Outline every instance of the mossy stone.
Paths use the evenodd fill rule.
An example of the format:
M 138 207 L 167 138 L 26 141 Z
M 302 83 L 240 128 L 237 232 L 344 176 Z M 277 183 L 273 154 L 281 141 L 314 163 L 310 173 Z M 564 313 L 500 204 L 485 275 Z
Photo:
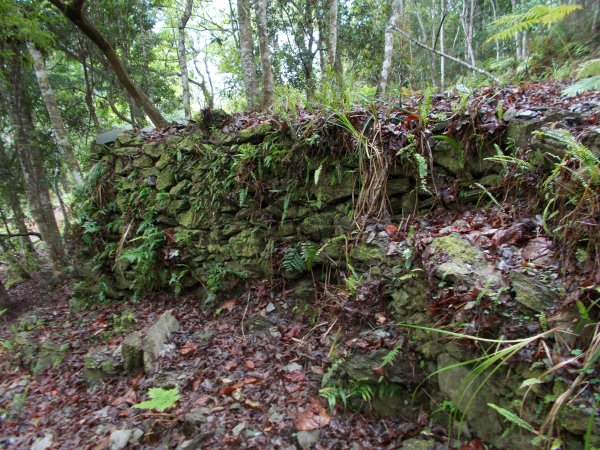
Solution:
M 154 159 L 159 159 L 162 155 L 164 152 L 164 145 L 159 143 L 147 143 L 142 146 L 142 149 L 143 153 Z
M 138 169 L 142 169 L 152 167 L 154 163 L 152 159 L 146 155 L 142 154 L 142 155 L 133 160 L 133 166 Z
M 70 345 L 67 343 L 61 344 L 49 341 L 46 341 L 41 344 L 35 357 L 35 362 L 33 366 L 32 371 L 36 373 L 52 368 L 56 369 L 60 367 L 67 355 Z
M 166 168 L 172 165 L 174 161 L 172 157 L 172 156 L 165 152 L 160 157 L 158 161 L 156 162 L 155 167 L 160 170 L 164 170 Z
M 379 247 L 362 242 L 350 249 L 350 259 L 356 264 L 361 264 L 366 266 L 370 266 L 388 262 L 389 260 L 384 251 Z
M 174 185 L 175 181 L 172 172 L 168 169 L 164 169 L 157 178 L 156 183 L 156 189 L 162 192 L 166 191 Z
M 233 256 L 250 258 L 258 256 L 262 251 L 264 247 L 264 237 L 260 230 L 254 229 L 245 229 L 240 233 L 230 238 L 229 243 Z
M 181 181 L 174 186 L 173 186 L 169 192 L 170 196 L 174 198 L 178 198 L 183 195 L 187 194 L 190 188 L 191 184 L 192 183 L 188 180 L 186 179 Z
M 531 310 L 538 312 L 542 312 L 555 304 L 559 297 L 558 293 L 553 290 L 552 287 L 540 281 L 538 277 L 530 276 L 522 272 L 516 271 L 511 271 L 509 277 L 512 288 L 515 294 L 515 300 L 520 304 Z
M 337 213 L 333 212 L 322 212 L 324 213 L 313 214 L 305 218 L 297 228 L 298 232 L 310 238 L 317 240 L 330 237 L 333 231 L 334 219 Z

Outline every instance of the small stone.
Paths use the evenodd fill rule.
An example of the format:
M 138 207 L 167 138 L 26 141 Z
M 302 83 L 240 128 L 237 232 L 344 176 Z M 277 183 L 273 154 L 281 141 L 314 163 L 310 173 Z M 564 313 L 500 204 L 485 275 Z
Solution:
M 302 449 L 308 449 L 313 447 L 319 440 L 320 434 L 320 430 L 312 430 L 310 431 L 302 431 L 298 432 L 296 436 L 299 444 Z
M 269 303 L 266 308 L 266 312 L 269 313 L 274 312 L 276 308 L 273 303 Z
M 303 370 L 303 367 L 299 364 L 295 362 L 293 362 L 284 367 L 284 370 L 287 372 L 294 372 L 299 370 Z
M 43 438 L 37 438 L 33 443 L 31 447 L 31 450 L 45 450 L 52 447 L 53 441 L 53 435 L 49 433 L 46 433 Z
M 109 450 L 121 450 L 125 448 L 128 444 L 133 434 L 133 430 L 127 429 L 129 430 L 114 430 L 111 434 L 109 438 Z
M 239 424 L 234 427 L 232 431 L 233 435 L 237 437 L 244 429 L 247 423 L 241 422 Z

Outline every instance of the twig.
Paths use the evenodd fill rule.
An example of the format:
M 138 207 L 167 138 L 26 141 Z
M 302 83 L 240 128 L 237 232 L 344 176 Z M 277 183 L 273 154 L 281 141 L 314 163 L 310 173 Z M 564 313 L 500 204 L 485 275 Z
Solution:
M 250 296 L 250 292 L 248 292 L 246 305 L 241 322 L 241 328 L 243 339 L 246 340 L 246 338 L 244 330 L 244 323 L 247 312 L 249 306 Z
M 403 30 L 397 27 L 395 29 L 404 37 L 416 45 L 425 49 L 440 56 L 450 60 L 467 68 L 473 71 L 481 74 L 487 77 L 493 81 L 497 84 L 501 84 L 500 80 L 491 73 L 460 59 L 437 50 L 436 50 L 421 42 L 411 36 Z

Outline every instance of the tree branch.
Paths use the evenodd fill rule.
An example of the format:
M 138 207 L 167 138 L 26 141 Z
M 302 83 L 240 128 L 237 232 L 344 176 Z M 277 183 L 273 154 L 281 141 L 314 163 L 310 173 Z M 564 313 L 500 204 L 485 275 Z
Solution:
M 423 48 L 433 53 L 452 61 L 465 67 L 473 71 L 481 74 L 487 77 L 493 81 L 497 84 L 501 84 L 501 81 L 491 73 L 475 66 L 465 61 L 459 59 L 455 57 L 439 51 L 434 49 L 423 43 L 414 38 L 407 33 L 403 30 L 398 27 L 395 27 L 396 31 L 398 31 L 400 35 L 404 37 L 418 46 Z
M 42 237 L 41 234 L 37 232 L 28 232 L 26 233 L 8 233 L 6 234 L 0 233 L 0 238 L 11 238 L 16 237 L 33 236 L 38 237 L 41 241 Z

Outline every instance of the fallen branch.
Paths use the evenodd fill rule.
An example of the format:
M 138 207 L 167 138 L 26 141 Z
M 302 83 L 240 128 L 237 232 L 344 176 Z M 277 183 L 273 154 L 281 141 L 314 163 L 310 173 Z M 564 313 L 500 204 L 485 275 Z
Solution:
M 18 237 L 33 236 L 38 237 L 41 241 L 42 237 L 41 234 L 37 232 L 28 232 L 26 233 L 0 233 L 0 238 L 9 238 Z
M 492 80 L 497 84 L 501 84 L 500 80 L 492 74 L 467 62 L 455 57 L 434 49 L 412 37 L 402 29 L 395 27 L 395 30 L 399 32 L 401 36 L 405 37 L 407 39 L 413 43 L 437 55 L 457 63 L 473 71 L 481 74 L 487 77 Z

